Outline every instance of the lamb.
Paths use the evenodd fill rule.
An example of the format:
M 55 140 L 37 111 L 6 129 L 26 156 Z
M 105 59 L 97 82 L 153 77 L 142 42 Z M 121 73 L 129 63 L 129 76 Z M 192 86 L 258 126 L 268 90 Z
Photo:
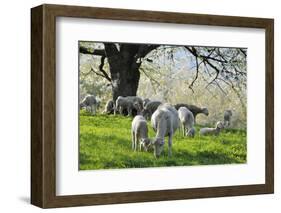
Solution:
M 113 114 L 114 112 L 114 107 L 115 109 L 114 105 L 114 101 L 112 100 L 108 100 L 105 106 L 105 108 L 103 112 L 103 114 Z
M 157 101 L 150 101 L 150 102 L 146 104 L 142 112 L 143 116 L 147 119 L 150 119 L 152 115 L 162 103 L 163 102 Z
M 96 110 L 99 105 L 99 102 L 94 95 L 88 95 L 90 94 L 86 95 L 84 99 L 82 101 L 79 106 L 80 106 L 80 110 L 81 109 L 85 107 L 87 110 L 89 106 L 90 108 L 90 112 L 94 115 L 96 114 Z
M 180 104 L 176 104 L 174 107 L 178 110 L 181 107 L 185 107 L 190 110 L 193 114 L 194 118 L 194 122 L 196 123 L 196 116 L 201 113 L 206 115 L 207 117 L 209 114 L 208 109 L 204 107 L 205 108 L 201 108 L 199 107 L 194 105 L 190 105 L 182 103 L 178 103 Z
M 135 97 L 133 96 L 127 97 L 119 96 L 116 101 L 116 106 L 114 110 L 114 114 L 116 114 L 117 110 L 120 114 L 124 115 L 125 113 L 124 109 L 125 110 L 126 110 L 128 116 L 132 116 L 133 114 L 133 110 L 136 110 L 138 115 L 141 111 L 141 106 L 138 100 L 134 101 L 136 102 L 132 101 L 135 99 L 129 97 Z
M 139 143 L 139 149 L 141 152 L 142 146 L 146 152 L 147 151 L 151 143 L 149 138 L 148 137 L 148 131 L 147 122 L 143 116 L 139 115 L 136 115 L 132 122 L 131 132 L 132 136 L 132 149 L 135 151 L 137 151 L 138 141 Z
M 143 102 L 142 98 L 141 98 L 137 96 L 126 96 L 125 98 L 129 101 L 131 101 L 136 104 L 136 102 L 139 107 L 141 111 L 142 109 L 143 111 Z
M 190 136 L 194 137 L 195 132 L 194 125 L 194 118 L 193 114 L 190 110 L 185 107 L 181 107 L 178 109 L 178 113 L 182 128 L 183 132 L 183 136 Z
M 224 115 L 224 125 L 225 127 L 229 127 L 230 125 L 232 115 L 232 111 L 230 110 L 225 110 Z
M 214 128 L 207 128 L 209 127 L 201 128 L 200 131 L 200 135 L 213 135 L 218 136 L 220 132 L 223 128 L 224 126 L 222 122 L 220 121 L 219 120 L 216 124 L 216 127 Z
M 163 104 L 158 107 L 158 108 L 152 115 L 151 119 L 151 123 L 153 128 L 156 133 L 156 135 L 154 139 L 151 143 L 154 147 L 154 156 L 158 158 L 161 154 L 164 148 L 164 142 L 165 144 L 164 137 L 168 135 L 168 156 L 172 156 L 172 138 L 175 132 L 179 126 L 179 119 L 177 110 L 172 106 L 168 104 Z
M 128 116 L 132 116 L 132 111 L 134 107 L 133 108 L 134 103 L 133 102 L 128 100 L 126 97 L 120 96 L 119 96 L 116 101 L 116 106 L 114 112 L 115 115 L 117 110 L 121 115 L 124 114 L 124 110 L 126 110 L 128 114 Z

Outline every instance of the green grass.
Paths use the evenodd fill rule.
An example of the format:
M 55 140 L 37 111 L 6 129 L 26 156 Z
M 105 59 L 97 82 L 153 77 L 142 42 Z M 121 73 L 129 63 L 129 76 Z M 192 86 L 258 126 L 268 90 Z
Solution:
M 184 137 L 177 131 L 173 138 L 172 157 L 167 157 L 167 137 L 165 140 L 165 149 L 160 158 L 156 159 L 152 152 L 134 152 L 131 148 L 131 124 L 132 118 L 118 115 L 104 115 L 90 116 L 86 111 L 80 111 L 80 149 L 79 158 L 81 170 L 124 168 L 164 167 L 169 166 L 207 165 L 223 164 L 246 163 L 246 130 L 237 130 L 231 129 L 225 130 L 218 136 L 199 136 L 198 134 L 193 138 Z M 151 127 L 149 120 L 149 137 L 151 138 L 156 135 Z M 196 126 L 197 134 L 201 127 Z

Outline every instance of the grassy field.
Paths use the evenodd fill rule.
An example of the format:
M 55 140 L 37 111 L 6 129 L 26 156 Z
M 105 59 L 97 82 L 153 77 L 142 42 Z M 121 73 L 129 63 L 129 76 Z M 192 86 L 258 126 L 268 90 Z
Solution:
M 172 157 L 168 158 L 167 153 L 167 137 L 165 140 L 165 149 L 160 158 L 156 159 L 152 152 L 135 152 L 131 150 L 131 124 L 132 118 L 122 116 L 104 115 L 90 116 L 86 111 L 80 111 L 80 155 L 79 157 L 81 170 L 124 168 L 164 167 L 169 166 L 204 165 L 224 164 L 246 163 L 246 130 L 231 130 L 233 129 L 224 130 L 220 136 L 199 136 L 198 134 L 193 138 L 184 137 L 177 131 L 173 138 Z M 151 139 L 155 134 L 149 123 L 149 135 Z M 197 134 L 200 127 L 196 126 Z

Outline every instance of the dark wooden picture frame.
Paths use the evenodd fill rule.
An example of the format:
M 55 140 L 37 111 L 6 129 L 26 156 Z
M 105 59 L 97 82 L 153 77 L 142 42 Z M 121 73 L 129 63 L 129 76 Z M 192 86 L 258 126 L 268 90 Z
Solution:
M 200 198 L 260 194 L 274 193 L 274 19 L 206 15 L 162 12 L 100 8 L 73 6 L 55 5 L 42 5 L 31 9 L 31 203 L 37 206 L 45 208 L 89 205 L 125 203 Z M 56 54 L 56 17 L 70 17 L 136 21 L 201 25 L 239 27 L 256 28 L 265 29 L 265 34 L 266 54 L 265 52 L 266 72 L 266 110 L 265 165 L 265 184 L 232 186 L 211 187 L 203 188 L 162 190 L 96 194 L 60 196 L 56 196 Z

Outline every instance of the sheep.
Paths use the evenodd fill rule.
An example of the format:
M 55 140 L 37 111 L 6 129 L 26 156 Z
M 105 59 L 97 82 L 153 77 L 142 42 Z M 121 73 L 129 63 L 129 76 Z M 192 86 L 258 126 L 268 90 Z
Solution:
M 192 137 L 196 136 L 195 135 L 195 133 L 196 131 L 194 127 L 193 127 L 189 129 L 187 133 L 187 136 Z
M 213 135 L 218 136 L 220 132 L 223 128 L 224 126 L 222 122 L 220 121 L 219 120 L 216 124 L 216 127 L 215 128 L 211 128 L 205 127 L 206 128 L 201 128 L 199 133 L 201 134 L 199 135 Z
M 232 115 L 232 111 L 230 110 L 225 110 L 224 115 L 224 125 L 225 127 L 229 127 L 230 125 Z
M 87 109 L 89 106 L 90 108 L 90 112 L 94 115 L 96 114 L 96 110 L 99 105 L 99 102 L 94 95 L 88 95 L 90 94 L 86 95 L 84 99 L 82 101 L 79 106 L 80 106 L 80 110 L 81 109 L 85 107 Z
M 207 117 L 209 114 L 208 109 L 204 107 L 205 108 L 200 108 L 200 107 L 193 105 L 191 105 L 180 103 L 178 105 L 177 103 L 174 107 L 178 110 L 181 107 L 185 107 L 190 110 L 193 114 L 194 118 L 194 122 L 196 123 L 196 118 L 197 114 L 200 114 L 201 113 L 206 115 Z
M 114 112 L 114 107 L 115 109 L 114 105 L 114 101 L 112 100 L 108 100 L 105 106 L 105 108 L 103 112 L 103 114 L 113 114 Z
M 117 110 L 121 115 L 124 114 L 124 110 L 126 110 L 128 114 L 128 116 L 132 116 L 132 112 L 134 103 L 133 102 L 128 100 L 126 97 L 120 96 L 116 99 L 116 106 L 114 110 L 114 113 L 115 115 Z
M 183 136 L 191 136 L 193 137 L 195 133 L 194 124 L 194 118 L 193 114 L 190 110 L 185 107 L 181 107 L 178 109 L 178 113 L 179 117 L 182 127 L 183 132 Z M 188 131 L 192 129 L 193 127 L 193 129 L 188 135 Z
M 163 104 L 158 107 L 158 108 L 152 115 L 151 119 L 151 123 L 153 128 L 156 133 L 156 135 L 154 139 L 153 139 L 151 143 L 154 147 L 154 154 L 157 159 L 161 154 L 164 148 L 164 142 L 165 144 L 164 137 L 168 135 L 168 156 L 170 157 L 172 154 L 172 138 L 174 134 L 179 126 L 179 119 L 177 110 L 172 106 L 168 104 Z
M 128 116 L 133 116 L 133 110 L 137 111 L 137 114 L 140 114 L 142 108 L 139 101 L 136 99 L 130 98 L 135 96 L 133 96 L 127 97 L 119 96 L 116 101 L 116 107 L 114 109 L 114 114 L 118 113 L 116 112 L 118 111 L 121 115 L 125 115 L 126 111 Z M 133 101 L 134 100 L 136 101 Z
M 133 119 L 131 128 L 132 140 L 132 149 L 135 151 L 137 151 L 138 141 L 139 143 L 139 149 L 141 152 L 142 146 L 146 152 L 147 151 L 151 143 L 149 138 L 148 137 L 148 130 L 147 123 L 144 117 L 140 115 L 138 115 Z
M 126 96 L 125 98 L 130 101 L 131 101 L 136 104 L 137 102 L 137 104 L 140 109 L 138 110 L 143 110 L 143 102 L 142 98 L 141 98 L 137 96 Z
M 144 108 L 142 112 L 143 116 L 147 119 L 150 119 L 153 113 L 157 110 L 158 106 L 162 104 L 162 102 L 158 101 L 151 101 L 147 103 Z
M 147 104 L 148 103 L 151 101 L 150 99 L 146 98 L 144 99 L 143 100 L 143 105 L 144 109 Z

